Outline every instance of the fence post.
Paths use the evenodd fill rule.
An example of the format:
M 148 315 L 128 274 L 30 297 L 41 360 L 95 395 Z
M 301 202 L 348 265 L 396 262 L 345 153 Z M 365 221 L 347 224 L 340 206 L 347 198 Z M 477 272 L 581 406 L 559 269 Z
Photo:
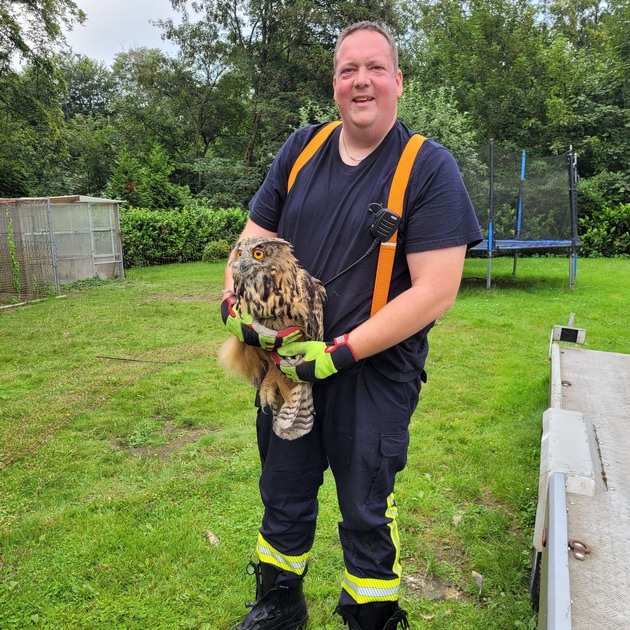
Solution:
M 55 289 L 58 293 L 60 289 L 58 275 L 58 269 L 57 250 L 54 235 L 54 229 L 52 213 L 52 206 L 51 199 L 49 196 L 46 200 L 47 208 L 48 225 L 49 233 L 49 239 L 51 250 L 52 263 L 53 281 Z

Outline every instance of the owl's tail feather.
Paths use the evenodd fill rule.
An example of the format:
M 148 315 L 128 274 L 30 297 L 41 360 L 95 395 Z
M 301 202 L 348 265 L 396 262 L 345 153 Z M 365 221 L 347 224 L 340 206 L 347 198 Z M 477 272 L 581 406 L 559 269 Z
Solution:
M 220 352 L 220 359 L 223 365 L 235 375 L 247 378 L 259 391 L 260 402 L 263 408 L 269 408 L 273 415 L 273 430 L 282 439 L 294 440 L 308 433 L 312 428 L 314 417 L 314 407 L 311 383 L 295 383 L 286 377 L 276 366 L 271 359 L 269 353 L 258 348 L 244 344 L 235 337 L 230 337 L 223 345 Z
M 248 379 L 254 387 L 259 388 L 270 365 L 273 364 L 267 353 L 259 348 L 248 345 L 240 341 L 235 337 L 230 337 L 225 341 L 220 350 L 219 358 L 224 367 L 234 375 Z
M 314 419 L 314 405 L 312 391 L 312 383 L 294 383 L 289 397 L 285 399 L 283 404 L 273 406 L 273 430 L 281 439 L 293 440 L 303 436 L 310 432 L 312 428 Z

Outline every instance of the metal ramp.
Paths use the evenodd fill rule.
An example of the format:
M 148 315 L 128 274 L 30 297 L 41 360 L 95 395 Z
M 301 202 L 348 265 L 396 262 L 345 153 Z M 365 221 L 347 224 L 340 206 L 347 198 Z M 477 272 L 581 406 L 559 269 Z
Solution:
M 532 597 L 539 606 L 539 630 L 604 630 L 630 627 L 630 355 L 564 347 L 551 343 L 550 407 L 544 414 L 541 447 L 541 472 L 539 486 L 539 499 L 534 537 L 535 556 L 532 571 Z

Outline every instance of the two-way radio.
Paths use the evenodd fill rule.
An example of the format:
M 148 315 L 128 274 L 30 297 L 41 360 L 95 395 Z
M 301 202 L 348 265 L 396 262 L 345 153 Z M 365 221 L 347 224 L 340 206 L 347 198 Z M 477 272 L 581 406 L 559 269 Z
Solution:
M 371 226 L 371 232 L 373 236 L 381 242 L 388 241 L 398 228 L 400 221 L 400 216 L 394 212 L 382 206 L 381 204 L 375 202 L 368 205 L 368 210 L 375 215 L 375 219 Z
M 325 283 L 324 287 L 344 274 L 372 253 L 380 243 L 389 240 L 398 228 L 400 221 L 400 216 L 394 212 L 384 207 L 378 202 L 369 203 L 368 210 L 376 216 L 370 228 L 371 233 L 374 239 L 368 250 L 357 260 Z

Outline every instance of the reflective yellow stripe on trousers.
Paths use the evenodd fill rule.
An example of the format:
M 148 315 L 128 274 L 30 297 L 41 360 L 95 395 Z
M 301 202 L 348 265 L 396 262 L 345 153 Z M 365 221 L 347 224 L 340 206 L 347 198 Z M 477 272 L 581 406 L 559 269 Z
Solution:
M 386 516 L 392 520 L 389 524 L 391 539 L 396 551 L 394 565 L 391 571 L 398 576 L 390 580 L 370 578 L 360 578 L 353 576 L 346 570 L 344 576 L 343 587 L 357 603 L 362 604 L 377 601 L 396 601 L 398 598 L 402 568 L 399 560 L 400 556 L 400 544 L 396 517 L 398 513 L 394 501 L 394 497 L 392 493 L 387 500 Z
M 273 565 L 282 570 L 290 571 L 299 575 L 303 575 L 306 569 L 308 553 L 297 556 L 291 556 L 283 554 L 272 547 L 263 537 L 259 532 L 257 547 L 257 553 L 258 557 L 261 562 Z

